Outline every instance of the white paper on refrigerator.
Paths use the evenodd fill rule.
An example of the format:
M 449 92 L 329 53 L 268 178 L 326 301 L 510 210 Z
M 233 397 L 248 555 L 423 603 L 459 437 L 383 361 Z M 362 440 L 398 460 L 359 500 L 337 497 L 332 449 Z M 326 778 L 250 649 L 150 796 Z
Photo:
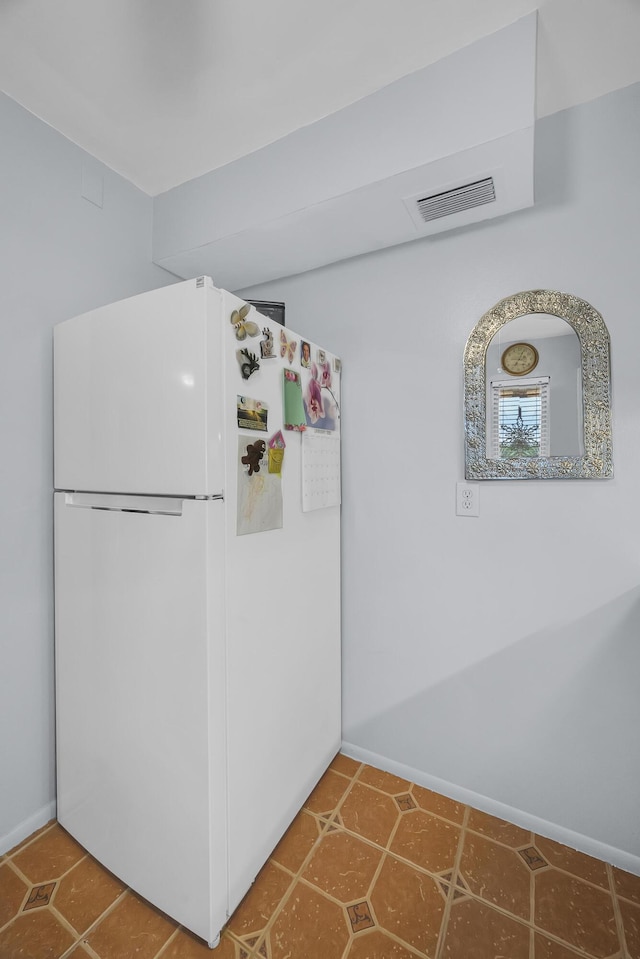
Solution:
M 302 508 L 304 512 L 339 505 L 341 501 L 340 458 L 340 436 L 329 433 L 316 433 L 307 429 L 302 435 Z

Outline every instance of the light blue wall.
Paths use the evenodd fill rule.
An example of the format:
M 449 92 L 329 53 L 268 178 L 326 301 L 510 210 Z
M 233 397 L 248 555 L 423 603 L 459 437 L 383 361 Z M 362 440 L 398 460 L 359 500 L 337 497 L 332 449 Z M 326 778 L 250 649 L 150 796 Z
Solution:
M 492 808 L 501 803 L 511 816 L 543 819 L 547 830 L 579 833 L 577 842 L 640 871 L 640 751 L 638 747 L 640 652 L 640 519 L 636 507 L 640 470 L 639 321 L 640 186 L 640 84 L 542 120 L 536 127 L 536 204 L 534 209 L 245 291 L 245 295 L 286 301 L 287 325 L 343 355 L 343 546 L 344 740 L 389 766 L 401 763 L 423 780 Z M 480 316 L 505 296 L 534 287 L 578 294 L 602 313 L 612 338 L 615 478 L 601 482 L 488 482 L 480 485 L 480 518 L 455 516 L 455 483 L 463 478 L 462 359 L 465 341 Z
M 151 264 L 151 199 L 4 96 L 0 96 L 0 691 L 0 849 L 21 838 L 52 806 L 54 795 L 52 520 L 52 459 L 51 344 L 53 324 L 101 304 L 172 281 L 172 276 Z M 83 169 L 87 180 L 103 180 L 103 205 L 101 209 L 81 197 Z

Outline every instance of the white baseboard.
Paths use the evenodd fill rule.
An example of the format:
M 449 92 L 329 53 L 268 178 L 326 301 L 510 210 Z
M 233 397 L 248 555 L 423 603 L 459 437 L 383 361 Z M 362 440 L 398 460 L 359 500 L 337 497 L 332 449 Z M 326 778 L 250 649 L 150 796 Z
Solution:
M 0 837 L 0 854 L 4 854 L 28 837 L 38 829 L 45 825 L 56 816 L 56 802 L 53 800 L 24 820 L 8 833 Z
M 394 774 L 457 801 L 512 823 L 546 838 L 551 839 L 631 873 L 640 876 L 640 857 L 597 840 L 540 818 L 424 772 L 347 742 L 343 742 L 341 751 L 351 758 Z

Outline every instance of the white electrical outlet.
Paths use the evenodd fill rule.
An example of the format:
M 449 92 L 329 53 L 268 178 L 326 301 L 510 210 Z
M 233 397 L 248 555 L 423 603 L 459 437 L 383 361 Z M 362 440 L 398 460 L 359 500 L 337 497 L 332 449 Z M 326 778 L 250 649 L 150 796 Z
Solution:
M 479 517 L 479 485 L 462 482 L 456 483 L 456 511 L 457 515 Z

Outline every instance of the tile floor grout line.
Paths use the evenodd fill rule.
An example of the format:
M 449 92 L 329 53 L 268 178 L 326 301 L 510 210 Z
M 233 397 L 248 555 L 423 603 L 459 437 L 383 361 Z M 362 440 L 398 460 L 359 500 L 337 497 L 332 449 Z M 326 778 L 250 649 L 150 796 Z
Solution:
M 470 807 L 465 804 L 462 821 L 459 828 L 460 832 L 453 867 L 451 874 L 451 881 L 443 915 L 438 940 L 434 954 L 434 959 L 440 959 L 444 950 L 444 944 L 448 928 L 450 914 L 453 904 L 459 871 L 459 867 L 461 859 L 465 836 L 466 826 L 470 816 Z
M 56 886 L 52 900 L 44 909 L 51 913 L 54 917 L 74 938 L 74 942 L 65 950 L 59 959 L 65 959 L 77 946 L 82 945 L 85 949 L 89 947 L 85 940 L 127 894 L 132 891 L 127 885 L 111 904 L 88 926 L 84 932 L 79 932 L 55 905 L 55 899 L 61 881 L 75 868 L 91 856 L 87 851 L 86 853 L 55 880 L 46 880 L 42 882 L 32 882 L 11 860 L 7 859 L 15 874 L 29 886 L 18 911 L 0 930 L 2 932 L 23 914 L 24 905 L 30 894 L 32 889 L 44 884 L 48 881 L 54 882 Z M 41 838 L 48 829 L 39 834 L 36 839 Z M 96 955 L 95 950 L 91 949 L 92 954 Z M 28 843 L 24 848 L 32 844 Z M 57 824 L 53 822 L 52 826 Z
M 364 897 L 375 925 L 379 929 L 383 928 L 379 921 L 371 900 L 373 889 L 379 877 L 387 857 L 387 853 L 383 850 L 378 865 L 377 865 Z M 342 959 L 346 959 L 347 952 L 352 946 L 355 934 L 352 924 L 349 933 L 349 940 Z M 346 909 L 348 918 L 350 923 L 348 910 L 345 903 L 343 907 Z
M 378 879 L 388 855 L 389 855 L 388 850 L 381 850 L 382 854 L 379 862 L 375 870 L 371 881 L 367 889 L 365 898 L 371 907 L 370 900 L 374 886 Z
M 305 810 L 313 816 L 322 827 L 320 833 L 295 874 L 287 869 L 287 873 L 293 877 L 291 884 L 277 905 L 268 921 L 260 933 L 255 946 L 255 952 L 262 945 L 292 894 L 298 882 L 302 882 L 315 892 L 319 892 L 324 895 L 324 891 L 319 889 L 307 880 L 303 880 L 302 875 L 312 858 L 321 841 L 330 831 L 329 827 L 333 826 L 337 831 L 345 831 L 336 818 L 339 814 L 339 810 L 356 781 L 360 770 L 365 767 L 361 764 L 355 775 L 350 779 L 350 783 L 326 819 L 304 806 Z M 340 902 L 330 897 L 344 911 L 346 907 Z M 348 947 L 352 939 L 348 939 Z M 274 864 L 279 865 L 275 859 Z
M 346 943 L 342 953 L 339 959 L 348 959 L 348 955 L 351 950 L 353 943 L 353 937 L 354 935 L 352 929 L 349 929 Z
M 608 888 L 598 883 L 594 882 L 564 868 L 553 864 L 554 863 L 547 863 L 548 869 L 553 869 L 565 875 L 584 883 L 590 887 L 606 894 L 609 892 Z M 534 875 L 537 873 L 541 875 L 548 871 L 547 867 L 543 867 L 534 871 Z M 609 864 L 602 861 L 602 865 L 608 866 Z
M 598 959 L 588 952 L 580 946 L 563 939 L 556 934 L 539 925 L 536 920 L 535 912 L 534 910 L 530 922 L 525 924 L 530 925 L 534 933 L 545 937 L 551 941 L 562 946 L 570 951 L 573 950 L 577 955 L 585 957 L 585 959 Z M 573 879 L 584 883 L 594 889 L 598 890 L 605 895 L 609 895 L 612 902 L 615 918 L 615 906 L 614 901 L 615 897 L 603 887 L 589 882 L 575 875 L 562 870 L 557 870 Z M 620 950 L 620 956 L 624 959 L 624 948 L 617 928 Z M 537 873 L 542 874 L 548 870 L 537 870 L 532 873 L 532 877 L 535 885 L 535 877 Z M 617 959 L 617 953 L 612 955 L 612 959 Z M 500 907 L 493 906 L 501 911 Z M 557 869 L 553 865 L 551 869 Z M 523 922 L 520 918 L 518 921 Z
M 399 810 L 399 814 L 389 837 L 379 869 L 381 871 L 383 863 L 387 857 L 393 858 L 397 861 L 409 866 L 420 873 L 426 875 L 437 884 L 444 881 L 448 891 L 439 934 L 434 957 L 437 955 L 441 936 L 445 922 L 445 917 L 449 898 L 452 894 L 452 885 L 446 882 L 442 877 L 399 855 L 391 849 L 391 846 L 396 834 L 405 815 L 410 815 L 414 810 Z M 447 825 L 452 825 L 459 829 L 460 834 L 458 840 L 459 847 L 462 837 L 462 827 L 458 824 L 445 819 L 442 817 L 435 818 L 442 818 Z M 416 809 L 420 809 L 424 812 L 429 812 L 418 805 Z M 397 940 L 403 943 L 406 940 Z
M 598 959 L 591 954 L 587 952 L 580 947 L 561 938 L 555 934 L 543 928 L 536 925 L 534 921 L 528 921 L 498 905 L 470 891 L 464 894 L 469 898 L 526 928 L 534 935 L 538 934 L 546 938 L 570 952 L 583 959 Z M 618 954 L 614 954 L 607 959 L 618 959 Z M 440 959 L 437 955 L 434 959 Z
M 30 836 L 4 854 L 6 860 L 11 860 L 13 856 L 21 852 L 43 836 L 55 826 L 59 824 L 56 818 L 54 818 Z
M 591 954 L 585 951 L 581 947 L 564 940 L 555 934 L 537 925 L 534 920 L 527 920 L 511 912 L 505 908 L 469 890 L 465 895 L 469 898 L 511 920 L 548 939 L 570 951 L 574 952 L 585 959 L 598 959 Z M 609 959 L 617 959 L 617 955 L 613 954 Z
M 74 936 L 79 940 L 82 934 L 83 933 L 77 931 L 77 930 L 72 924 L 55 906 L 55 901 L 51 901 L 46 907 L 63 926 L 65 928 Z
M 426 867 L 407 858 L 401 854 L 389 848 L 381 846 L 367 837 L 353 831 L 338 823 L 334 823 L 337 829 L 346 833 L 378 851 L 383 853 L 387 852 L 392 856 L 401 862 L 437 880 L 441 878 L 440 874 L 431 870 Z M 452 826 L 462 832 L 462 827 L 447 820 L 446 824 Z M 394 829 L 397 829 L 403 814 L 401 814 L 398 821 Z M 411 811 L 407 811 L 407 815 L 411 815 Z
M 530 892 L 529 911 L 531 932 L 530 930 L 530 959 L 535 959 L 535 947 L 536 927 L 535 922 L 536 914 L 535 910 L 536 904 L 536 870 L 529 869 Z M 535 847 L 536 834 L 532 832 L 530 834 L 532 845 Z M 518 850 L 514 850 L 514 855 L 518 854 Z M 544 867 L 541 871 L 547 871 Z
M 459 801 L 451 799 L 441 794 L 436 793 L 432 790 L 412 782 L 408 791 L 414 800 L 416 800 L 418 808 L 435 816 L 460 827 L 465 814 L 465 810 L 469 807 Z M 462 817 L 459 821 L 421 806 L 416 795 L 413 791 L 414 787 L 438 797 L 445 799 L 453 805 L 458 806 L 462 811 Z
M 421 873 L 425 874 L 431 878 L 437 879 L 441 878 L 438 873 L 434 872 L 394 851 L 380 846 L 371 840 L 336 823 L 337 828 L 341 831 L 345 832 L 379 852 L 388 854 L 402 863 L 415 869 Z
M 329 765 L 318 781 L 317 785 L 328 772 L 334 773 L 350 781 L 352 781 L 354 777 L 340 771 L 330 766 Z
M 640 907 L 640 901 L 631 898 L 627 896 L 625 896 L 618 892 L 616 887 L 615 894 L 617 898 L 621 900 L 625 903 L 638 907 Z M 633 873 L 629 875 L 634 875 Z
M 79 944 L 85 945 L 85 941 L 88 937 L 109 914 L 115 910 L 116 906 L 124 900 L 132 891 L 127 885 L 114 901 L 90 924 L 84 932 L 79 935 L 76 945 Z
M 481 832 L 478 830 L 468 826 L 466 830 L 484 839 L 488 840 L 508 849 L 513 850 L 525 849 L 532 845 L 536 845 L 533 842 L 523 843 L 517 846 L 514 846 L 502 840 L 496 838 L 486 833 Z M 468 808 L 473 810 L 473 806 Z
M 87 859 L 92 857 L 88 853 L 72 866 L 56 880 L 56 888 L 54 889 L 52 901 L 46 906 L 50 910 L 77 938 L 76 945 L 81 942 L 82 939 L 94 925 L 102 919 L 108 911 L 115 907 L 115 906 L 129 889 L 127 885 L 109 906 L 100 913 L 85 932 L 77 932 L 75 927 L 57 907 L 56 902 L 57 895 L 59 891 L 59 883 L 63 879 L 74 869 Z M 100 862 L 101 869 L 106 869 Z M 118 878 L 118 882 L 122 885 L 124 884 Z
M 342 807 L 352 790 L 353 786 L 357 783 L 368 788 L 385 797 L 395 801 L 396 796 L 402 795 L 402 792 L 394 793 L 387 792 L 381 788 L 362 781 L 359 778 L 360 773 L 368 768 L 375 769 L 375 767 L 370 767 L 363 763 L 358 771 L 353 777 L 350 785 L 342 796 L 331 816 L 332 820 L 335 815 L 339 813 Z M 425 809 L 418 803 L 415 810 L 399 810 L 400 813 L 407 812 L 421 811 L 433 817 L 457 828 L 461 828 L 461 824 L 438 813 Z M 371 843 L 379 848 L 387 849 L 388 845 L 383 847 L 371 840 L 352 830 L 345 826 L 343 828 L 348 832 Z M 407 787 L 406 792 L 411 794 L 411 788 L 417 784 L 407 781 Z M 397 830 L 401 816 L 396 822 L 394 832 Z M 418 787 L 424 789 L 428 792 L 434 792 L 424 787 Z M 463 806 L 463 809 L 472 808 Z M 451 802 L 456 802 L 452 799 Z M 400 779 L 402 777 L 395 777 Z
M 24 908 L 30 897 L 33 885 L 27 881 L 27 888 L 16 914 L 9 919 L 7 923 L 0 927 L 0 933 L 24 912 Z M 8 859 L 6 864 L 10 867 L 13 874 L 19 878 L 22 883 L 27 879 Z
M 87 859 L 92 858 L 90 853 L 85 850 L 85 855 L 70 867 L 56 879 L 56 883 L 61 881 L 68 876 L 69 873 Z
M 530 885 L 529 894 L 529 914 L 532 926 L 533 928 L 535 917 L 535 895 L 536 891 L 535 886 L 535 871 L 530 869 L 529 881 Z M 529 946 L 530 959 L 535 959 L 535 928 L 530 929 Z
M 0 927 L 0 934 L 4 933 L 22 914 L 22 910 L 15 914 L 17 915 L 12 916 L 4 925 Z
M 398 790 L 396 793 L 392 793 L 382 788 L 363 781 L 360 777 L 360 770 L 353 778 L 352 784 L 356 783 L 387 797 L 393 798 L 397 795 L 401 795 L 405 792 L 409 793 L 412 783 L 408 783 L 408 788 L 405 790 Z M 373 767 L 367 767 L 363 764 L 363 769 L 370 768 L 375 768 Z
M 342 909 L 346 909 L 346 905 L 334 895 L 318 886 L 316 886 L 311 880 L 301 877 L 297 880 L 311 890 L 323 896 Z
M 74 950 L 80 946 L 86 950 L 90 953 L 92 957 L 97 955 L 94 950 L 87 946 L 82 940 L 82 936 L 80 934 L 74 941 L 61 955 L 58 959 L 67 959 L 67 957 L 71 955 Z
M 276 919 L 281 913 L 284 906 L 290 898 L 297 884 L 300 883 L 313 892 L 320 895 L 339 907 L 344 914 L 346 911 L 346 905 L 330 893 L 321 888 L 302 876 L 302 866 L 300 872 L 296 877 L 287 891 L 278 904 L 272 915 L 260 934 L 260 938 L 256 944 L 256 950 L 264 940 L 275 923 Z M 347 926 L 348 938 L 350 943 L 352 934 L 348 924 Z M 349 924 L 348 914 L 344 921 Z M 307 858 L 312 857 L 310 852 Z
M 75 929 L 63 915 L 54 907 L 53 902 L 48 902 L 42 906 L 34 907 L 39 911 L 45 911 L 51 913 L 56 920 L 62 920 L 63 927 L 75 937 L 79 935 Z M 24 915 L 26 902 L 29 900 L 32 889 L 44 884 L 31 884 L 24 897 L 17 912 L 4 925 L 0 927 L 0 933 L 16 922 Z M 35 910 L 27 910 L 27 912 L 31 912 Z
M 78 940 L 63 953 L 58 959 L 68 959 L 69 956 L 72 956 L 73 952 L 76 948 L 81 947 L 85 950 L 90 957 L 90 959 L 101 959 L 92 947 L 80 940 Z
M 418 805 L 415 810 L 403 810 L 400 812 L 413 813 L 411 812 L 421 811 L 443 822 L 448 825 L 452 825 L 458 828 L 461 828 L 461 823 L 453 820 L 442 815 L 426 809 Z
M 531 930 L 534 936 L 538 935 L 548 939 L 555 945 L 559 945 L 578 959 L 600 959 L 592 954 L 587 952 L 580 947 L 559 938 L 554 934 L 532 925 Z M 625 959 L 624 954 L 619 951 L 604 958 L 606 959 Z
M 224 938 L 227 937 L 232 940 L 234 944 L 241 946 L 244 950 L 252 953 L 254 947 L 251 947 L 243 940 L 247 937 L 256 936 L 256 940 L 255 945 L 258 945 L 264 932 L 267 927 L 268 922 L 264 926 L 257 930 L 243 933 L 238 933 L 229 928 L 229 924 L 240 907 L 244 899 L 248 897 L 255 883 L 254 883 L 234 912 L 228 918 L 227 922 L 220 931 L 220 944 Z M 286 869 L 286 873 L 290 881 L 286 891 L 288 891 L 294 880 L 290 871 Z M 273 912 L 279 910 L 282 897 L 277 902 Z M 274 861 L 271 863 L 281 869 L 279 864 Z
M 333 763 L 338 756 L 343 754 L 338 753 L 323 773 L 318 782 L 325 776 L 327 772 L 331 771 L 350 780 L 355 780 L 364 766 L 364 764 L 360 763 L 358 769 L 357 768 L 353 774 L 342 772 L 333 766 Z
M 547 865 L 535 871 L 542 874 L 549 869 L 554 869 L 566 875 L 585 883 L 591 887 L 607 893 L 607 887 L 584 877 L 566 868 L 545 860 Z M 527 846 L 513 846 L 466 826 L 467 831 L 485 840 L 498 845 L 513 852 L 518 852 Z M 611 865 L 602 860 L 594 860 L 605 866 Z M 534 842 L 529 844 L 535 846 L 535 838 L 536 834 L 533 834 L 534 838 Z M 544 840 L 546 841 L 555 842 L 555 840 Z M 579 852 L 577 849 L 571 851 Z M 472 810 L 475 807 L 468 807 Z M 561 847 L 564 844 L 558 843 Z M 580 855 L 588 855 L 580 853 Z M 592 859 L 595 857 L 587 857 Z M 565 848 L 572 849 L 572 847 Z
M 240 936 L 223 927 L 220 936 L 220 945 L 225 937 L 230 940 L 235 947 L 242 948 L 249 958 L 254 955 L 255 947 L 261 943 L 264 930 L 260 930 L 256 933 L 249 933 L 245 935 L 250 938 L 253 934 L 256 937 L 254 946 L 251 946 Z M 215 953 L 211 952 L 212 957 L 215 959 Z M 158 959 L 158 957 L 153 958 Z
M 453 881 L 449 885 L 438 936 L 434 953 L 433 959 L 440 959 L 444 950 L 444 945 L 448 928 L 449 920 L 455 894 L 456 887 Z M 452 874 L 452 879 L 455 879 L 456 872 L 454 867 Z
M 177 927 L 167 940 L 160 948 L 156 954 L 149 959 L 160 959 L 162 954 L 169 946 L 173 940 L 175 940 L 183 927 L 179 925 Z
M 398 810 L 398 816 L 389 836 L 385 849 L 387 852 L 391 852 L 391 845 L 394 839 L 399 828 L 404 815 L 404 813 L 402 810 Z
M 385 927 L 378 925 L 377 931 L 382 933 L 385 936 L 419 959 L 431 959 L 426 952 L 420 950 Z M 353 933 L 352 938 L 348 944 L 347 949 L 351 946 L 356 937 L 360 938 L 360 933 Z M 366 934 L 361 938 L 366 938 L 367 934 L 371 934 L 376 931 L 372 928 L 371 930 L 362 930 Z
M 269 863 L 278 868 L 284 872 L 292 879 L 296 878 L 296 874 L 291 871 L 288 867 L 284 866 L 276 860 L 274 858 L 270 857 L 265 864 L 265 867 Z M 228 921 L 230 921 L 236 910 L 228 917 Z M 246 895 L 248 895 L 252 888 L 253 884 L 252 885 Z M 255 878 L 254 883 L 256 882 L 258 877 Z M 239 908 L 243 900 L 241 902 L 237 908 Z M 226 925 L 222 928 L 226 928 Z
M 296 872 L 289 871 L 295 879 L 299 878 L 302 872 L 306 867 L 316 848 L 319 843 L 328 830 L 328 828 L 331 823 L 330 819 L 324 820 L 321 816 L 312 814 L 321 828 L 311 847 L 302 861 Z
M 347 798 L 351 793 L 354 787 L 360 781 L 355 777 L 354 777 L 340 799 L 338 801 L 335 807 L 331 818 L 335 821 L 335 817 L 340 814 L 340 811 L 345 802 Z
M 85 851 L 83 856 L 75 862 L 63 872 L 58 874 L 54 877 L 51 877 L 36 881 L 30 880 L 17 864 L 10 860 L 7 862 L 25 883 L 26 882 L 30 889 L 38 887 L 52 882 L 57 884 L 67 877 L 72 870 L 90 857 L 89 853 Z
M 606 866 L 610 864 L 596 858 L 557 841 L 530 831 L 531 840 L 528 845 L 536 846 L 536 838 L 542 839 L 546 842 L 568 849 L 587 859 Z M 524 844 L 515 846 L 507 843 L 495 837 L 468 826 L 467 830 L 478 836 L 510 850 L 517 851 L 527 848 Z M 551 862 L 546 863 L 551 867 L 580 879 L 597 888 L 604 889 L 604 887 L 596 882 L 585 878 L 565 868 L 558 866 Z M 504 820 L 509 825 L 513 825 L 525 832 L 524 827 L 517 826 Z M 470 810 L 482 812 L 482 810 L 476 810 L 475 807 L 468 807 Z
M 64 951 L 57 959 L 68 959 L 78 947 L 81 947 L 87 951 L 92 959 L 95 957 L 97 958 L 97 954 L 78 938 L 68 947 Z
M 7 860 L 7 864 L 20 879 L 28 886 L 28 894 L 31 889 L 44 883 L 32 882 L 18 866 L 10 860 Z M 45 882 L 57 881 L 58 880 L 45 880 Z
M 347 905 L 354 904 L 352 903 L 346 904 L 331 893 L 316 885 L 310 880 L 300 876 L 298 880 L 307 888 L 320 895 L 341 908 L 344 913 L 347 909 Z M 428 956 L 388 929 L 377 922 L 377 928 L 385 935 L 391 938 L 399 944 L 409 948 L 423 959 L 429 959 Z M 393 858 L 393 854 L 382 853 L 382 861 L 390 854 Z M 349 930 L 350 943 L 355 934 Z M 434 876 L 429 876 L 429 878 L 436 880 Z M 352 901 L 354 902 L 361 897 L 357 897 Z
M 361 762 L 358 767 L 358 768 L 353 775 L 352 778 L 353 781 L 359 781 L 359 778 L 362 772 L 366 767 L 366 764 L 365 764 Z
M 622 913 L 618 899 L 613 868 L 610 863 L 606 866 L 614 912 L 614 916 L 620 945 L 623 957 L 629 954 L 626 939 L 626 932 Z
M 395 858 L 393 853 L 387 850 L 383 850 L 383 854 L 367 892 L 366 899 L 377 927 L 379 931 L 383 931 L 390 938 L 409 950 L 413 952 L 422 959 L 429 959 L 424 951 L 418 949 L 410 944 L 407 940 L 403 939 L 397 934 L 383 926 L 379 920 L 371 899 L 372 892 L 381 872 L 387 858 Z M 429 876 L 434 882 L 438 882 L 433 877 Z M 352 939 L 356 934 L 352 933 Z
M 258 934 L 258 939 L 252 953 L 257 956 L 257 950 L 262 945 L 281 912 L 293 893 L 297 883 L 302 880 L 302 873 L 306 868 L 321 840 L 328 833 L 328 828 L 337 812 L 337 806 L 327 820 L 307 809 L 306 811 L 310 813 L 322 827 L 319 834 L 308 853 L 304 858 L 296 873 L 286 870 L 288 874 L 292 876 L 292 880 L 285 894 L 281 897 L 268 921 Z M 276 865 L 280 864 L 273 860 Z
M 591 888 L 599 891 L 605 894 L 609 893 L 608 888 L 599 884 L 591 881 L 580 876 L 575 873 L 549 863 L 548 864 L 549 869 L 543 867 L 537 870 L 533 874 L 535 875 L 536 873 L 542 875 L 552 869 L 564 875 L 583 883 Z M 603 865 L 608 865 L 603 860 Z

